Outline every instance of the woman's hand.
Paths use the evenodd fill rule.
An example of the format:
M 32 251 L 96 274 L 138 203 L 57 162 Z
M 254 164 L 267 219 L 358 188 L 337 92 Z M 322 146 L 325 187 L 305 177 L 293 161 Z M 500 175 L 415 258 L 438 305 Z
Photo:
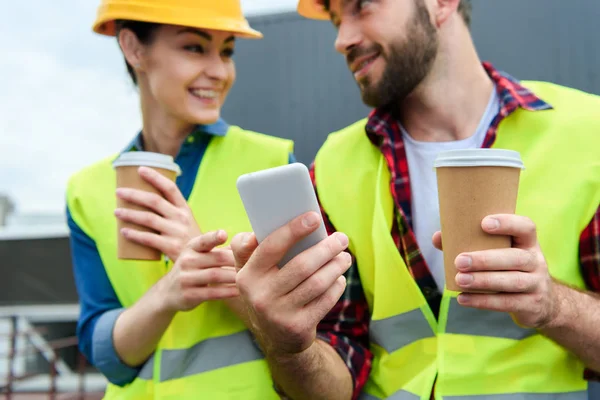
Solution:
M 227 248 L 215 248 L 227 241 L 227 235 L 223 230 L 200 235 L 189 242 L 170 271 L 156 286 L 163 300 L 163 306 L 166 311 L 176 312 L 192 310 L 205 301 L 229 299 L 238 296 L 238 290 L 235 284 L 236 272 L 234 265 L 235 261 L 231 250 Z
M 116 217 L 123 221 L 146 227 L 156 232 L 145 232 L 127 228 L 123 228 L 121 232 L 126 238 L 139 244 L 157 249 L 175 262 L 179 257 L 186 244 L 193 238 L 201 234 L 201 230 L 195 220 L 194 216 L 185 199 L 174 182 L 170 180 L 151 168 L 139 167 L 139 173 L 142 178 L 158 190 L 161 195 L 131 188 L 117 188 L 117 196 L 121 199 L 133 204 L 146 208 L 152 211 L 143 211 L 121 208 L 115 210 Z

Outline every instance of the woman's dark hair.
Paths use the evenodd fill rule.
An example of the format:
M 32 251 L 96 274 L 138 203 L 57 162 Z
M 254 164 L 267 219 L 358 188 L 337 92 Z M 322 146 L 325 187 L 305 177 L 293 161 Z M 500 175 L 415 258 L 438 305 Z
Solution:
M 115 20 L 117 39 L 122 29 L 127 29 L 133 32 L 141 43 L 146 45 L 150 45 L 154 38 L 154 34 L 160 26 L 160 24 L 137 21 L 123 20 Z M 137 78 L 134 69 L 125 59 L 127 70 L 134 84 L 137 85 Z

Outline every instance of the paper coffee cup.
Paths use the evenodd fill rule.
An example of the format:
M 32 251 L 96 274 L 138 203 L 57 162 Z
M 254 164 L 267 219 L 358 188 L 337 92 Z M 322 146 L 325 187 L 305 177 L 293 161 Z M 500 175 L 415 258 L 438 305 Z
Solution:
M 117 188 L 132 188 L 162 195 L 159 191 L 150 184 L 141 178 L 137 169 L 141 166 L 149 167 L 157 171 L 170 180 L 175 181 L 176 177 L 181 174 L 181 170 L 171 156 L 152 152 L 131 151 L 124 153 L 112 163 L 113 167 L 116 171 Z M 155 249 L 138 244 L 125 238 L 120 232 L 122 228 L 128 228 L 140 231 L 149 232 L 153 232 L 151 229 L 124 221 L 117 218 L 118 258 L 125 260 L 160 260 L 162 256 L 161 252 Z M 154 212 L 148 209 L 117 198 L 117 207 L 145 211 Z
M 487 216 L 493 214 L 515 214 L 520 174 L 524 167 L 519 152 L 500 149 L 468 149 L 466 150 L 452 150 L 439 153 L 434 164 L 437 176 L 444 263 L 447 289 L 453 291 L 465 291 L 457 285 L 455 279 L 457 272 L 455 260 L 459 253 L 511 247 L 511 237 L 487 234 L 481 227 L 482 220 Z

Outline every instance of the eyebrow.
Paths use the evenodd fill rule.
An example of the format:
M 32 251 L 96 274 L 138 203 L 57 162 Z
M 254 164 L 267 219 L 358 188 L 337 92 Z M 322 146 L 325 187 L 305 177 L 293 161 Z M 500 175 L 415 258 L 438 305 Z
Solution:
M 180 34 L 189 33 L 197 35 L 209 41 L 213 41 L 213 36 L 201 30 L 194 28 L 183 28 L 177 33 Z M 225 40 L 224 43 L 227 43 L 235 41 L 235 37 L 232 35 Z
M 338 15 L 330 9 L 330 4 L 331 0 L 323 0 L 323 6 L 325 10 L 325 11 L 329 13 L 330 19 L 333 19 Z M 342 0 L 341 2 L 342 7 L 344 7 L 349 4 L 354 2 L 356 0 Z

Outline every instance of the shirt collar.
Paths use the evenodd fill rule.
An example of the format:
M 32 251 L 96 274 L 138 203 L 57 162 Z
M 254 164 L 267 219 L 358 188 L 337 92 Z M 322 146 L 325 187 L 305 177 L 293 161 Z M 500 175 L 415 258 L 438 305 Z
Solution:
M 538 111 L 552 109 L 552 106 L 540 98 L 527 88 L 521 85 L 518 80 L 506 73 L 498 70 L 489 62 L 483 62 L 482 65 L 494 83 L 499 96 L 500 106 L 500 112 L 505 117 L 509 115 L 520 107 L 529 111 Z M 371 140 L 376 144 L 391 131 L 389 128 L 396 124 L 397 121 L 389 107 L 383 107 L 372 110 L 369 116 L 366 128 L 368 134 Z
M 552 109 L 552 106 L 537 96 L 529 89 L 525 87 L 516 79 L 510 75 L 502 71 L 497 70 L 490 62 L 483 62 L 483 66 L 486 71 L 495 84 L 500 99 L 501 107 L 510 110 L 506 115 L 508 115 L 518 107 L 522 108 L 529 111 L 538 111 Z
M 207 125 L 198 125 L 190 134 L 187 138 L 196 138 L 202 135 L 218 136 L 222 137 L 225 136 L 229 128 L 229 124 L 223 119 L 219 119 L 218 121 L 213 124 Z M 142 132 L 139 132 L 127 146 L 123 150 L 123 152 L 132 151 L 143 151 L 144 148 L 143 143 L 143 139 Z M 184 141 L 184 146 L 188 143 L 198 142 L 193 140 Z

